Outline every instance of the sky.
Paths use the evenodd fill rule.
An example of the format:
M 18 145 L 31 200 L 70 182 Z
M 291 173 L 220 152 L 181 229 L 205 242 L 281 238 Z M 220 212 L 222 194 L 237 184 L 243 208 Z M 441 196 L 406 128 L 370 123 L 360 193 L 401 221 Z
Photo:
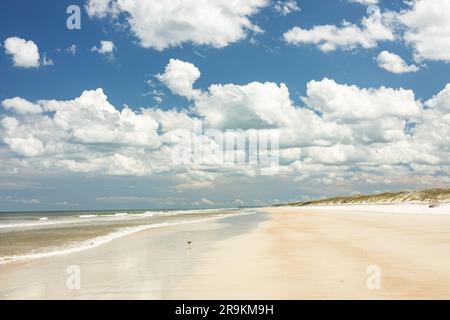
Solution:
M 172 1 L 132 0 L 41 1 L 3 0 L 0 4 L 0 211 L 229 207 L 241 205 L 260 205 L 342 195 L 450 186 L 450 78 L 450 2 L 446 0 L 389 1 L 385 0 L 252 0 L 240 1 L 218 0 L 176 0 Z M 176 151 L 196 140 L 202 146 L 217 146 L 217 141 L 194 130 L 199 122 L 204 130 L 232 131 L 236 140 L 253 132 L 278 135 L 277 172 L 263 174 L 261 163 L 232 163 L 214 160 L 207 151 L 201 161 L 182 161 L 173 158 Z

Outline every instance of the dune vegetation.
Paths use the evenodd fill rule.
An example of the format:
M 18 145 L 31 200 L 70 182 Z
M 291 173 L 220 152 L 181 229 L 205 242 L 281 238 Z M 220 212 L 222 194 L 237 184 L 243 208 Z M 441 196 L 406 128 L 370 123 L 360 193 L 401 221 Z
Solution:
M 445 202 L 450 202 L 450 189 L 427 189 L 429 190 L 413 191 L 389 192 L 371 195 L 367 195 L 339 196 L 331 198 L 289 203 L 286 205 L 293 206 L 320 205 L 347 204 L 385 203 L 424 203 L 437 204 Z

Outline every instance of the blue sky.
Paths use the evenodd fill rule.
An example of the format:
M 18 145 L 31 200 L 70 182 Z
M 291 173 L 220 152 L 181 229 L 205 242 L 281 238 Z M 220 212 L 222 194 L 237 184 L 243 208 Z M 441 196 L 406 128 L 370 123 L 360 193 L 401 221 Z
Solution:
M 3 0 L 0 5 L 0 41 L 2 45 L 0 57 L 0 118 L 15 118 L 29 133 L 14 133 L 3 124 L 1 148 L 2 165 L 0 191 L 0 210 L 64 210 L 97 208 L 230 206 L 245 203 L 284 201 L 356 192 L 367 192 L 446 185 L 448 177 L 445 140 L 443 147 L 432 139 L 446 134 L 446 122 L 437 124 L 432 121 L 446 115 L 447 101 L 433 103 L 440 114 L 422 114 L 429 106 L 428 101 L 443 91 L 449 81 L 450 68 L 448 51 L 449 25 L 436 25 L 443 31 L 442 40 L 436 43 L 427 38 L 427 29 L 447 18 L 432 16 L 437 14 L 448 15 L 448 5 L 443 0 L 433 3 L 442 6 L 442 13 L 426 9 L 428 0 L 419 0 L 410 4 L 399 1 L 378 1 L 376 9 L 381 18 L 376 20 L 394 35 L 395 39 L 376 40 L 370 45 L 349 41 L 346 33 L 332 39 L 338 47 L 323 51 L 318 44 L 322 34 L 309 32 L 317 26 L 333 25 L 340 29 L 344 21 L 356 28 L 360 28 L 362 19 L 373 15 L 366 4 L 348 0 L 248 1 L 251 13 L 232 8 L 226 19 L 246 19 L 259 28 L 259 32 L 239 23 L 227 34 L 208 35 L 208 25 L 228 30 L 227 26 L 216 26 L 220 21 L 204 22 L 207 28 L 197 30 L 192 19 L 192 35 L 187 27 L 178 34 L 179 39 L 170 44 L 172 33 L 166 30 L 177 23 L 186 23 L 183 17 L 163 18 L 164 30 L 151 30 L 152 24 L 139 18 L 135 10 L 123 4 L 116 17 L 113 12 L 114 1 L 102 12 L 88 12 L 88 6 L 98 1 L 41 1 Z M 318 143 L 287 143 L 303 155 L 296 158 L 301 162 L 325 165 L 327 174 L 319 178 L 309 172 L 299 181 L 297 171 L 268 177 L 229 172 L 208 178 L 209 186 L 196 188 L 190 175 L 198 171 L 188 167 L 183 174 L 177 168 L 115 174 L 112 170 L 71 169 L 57 162 L 62 160 L 85 161 L 69 154 L 73 148 L 88 148 L 94 157 L 128 152 L 130 145 L 122 144 L 120 150 L 104 151 L 104 140 L 74 143 L 72 138 L 57 141 L 64 145 L 59 152 L 51 151 L 51 140 L 45 140 L 42 129 L 31 127 L 30 122 L 44 121 L 44 115 L 38 119 L 19 110 L 20 106 L 6 100 L 17 97 L 38 105 L 53 119 L 54 113 L 38 101 L 45 100 L 67 101 L 80 97 L 84 90 L 102 89 L 109 103 L 119 112 L 127 105 L 137 115 L 141 108 L 190 112 L 190 117 L 209 117 L 201 108 L 202 98 L 190 98 L 173 89 L 169 80 L 163 81 L 154 76 L 163 75 L 170 58 L 191 65 L 202 74 L 193 83 L 193 89 L 212 95 L 208 88 L 215 84 L 232 84 L 245 91 L 249 82 L 285 84 L 294 110 L 309 109 L 320 115 L 330 112 L 319 121 L 348 127 L 354 136 L 348 140 L 327 140 L 326 147 L 334 154 L 356 152 L 354 157 L 332 163 L 318 159 L 312 152 L 323 153 L 309 147 L 324 147 L 323 139 Z M 328 82 L 344 100 L 350 97 L 346 91 L 352 84 L 358 88 L 355 98 L 373 97 L 373 103 L 364 107 L 383 110 L 375 120 L 372 115 L 358 119 L 358 126 L 333 110 L 340 108 L 332 97 L 319 96 L 325 87 L 324 78 L 332 79 L 336 86 Z M 359 152 L 381 148 L 393 148 L 405 141 L 411 144 L 408 151 L 425 142 L 430 144 L 429 157 L 390 160 L 375 158 L 360 159 Z M 38 67 L 24 67 L 14 63 L 14 55 L 4 41 L 13 37 L 33 42 L 39 49 Z M 406 110 L 394 115 L 383 104 L 389 96 L 377 96 L 380 87 L 392 88 L 399 95 L 391 98 L 398 103 L 404 97 Z M 66 7 L 77 3 L 81 9 L 81 30 L 66 29 Z M 26 140 L 32 138 L 39 140 L 39 152 L 28 152 L 13 139 L 19 137 Z M 388 51 L 388 68 L 401 58 L 400 72 L 394 73 L 380 66 L 379 53 Z M 208 8 L 202 8 L 203 0 L 195 4 L 193 19 L 207 20 Z M 302 28 L 303 40 L 287 41 L 284 35 L 294 27 Z M 113 53 L 102 53 L 91 50 L 100 46 L 100 41 L 111 41 L 115 47 Z M 413 138 L 401 130 L 408 121 L 420 126 Z M 285 15 L 277 11 L 276 6 L 285 6 L 289 1 L 298 7 Z M 160 37 L 167 35 L 168 46 L 160 49 L 156 37 L 147 36 L 153 32 Z M 179 174 L 185 175 L 192 188 L 177 188 Z M 355 177 L 354 172 L 369 172 L 375 176 L 377 183 L 367 183 L 367 175 Z M 233 38 L 220 47 L 202 43 L 203 36 L 213 42 Z M 317 80 L 317 91 L 307 92 L 307 84 Z M 369 136 L 371 129 L 382 138 L 361 137 L 359 129 Z M 134 24 L 144 29 L 145 35 L 138 34 L 130 22 L 135 17 Z M 228 107 L 212 98 L 207 103 L 217 103 L 217 111 Z M 333 188 L 329 181 L 338 178 L 343 187 Z M 427 137 L 423 135 L 431 130 L 427 126 L 443 129 Z M 148 15 L 156 14 L 151 1 L 147 1 Z M 442 52 L 437 57 L 429 53 L 428 46 Z M 400 87 L 413 93 L 413 98 L 401 94 Z M 52 65 L 43 65 L 43 56 L 52 60 Z M 430 21 L 422 24 L 416 16 L 424 16 Z M 406 72 L 407 66 L 416 66 L 419 71 Z M 343 146 L 355 148 L 344 152 L 335 146 Z M 223 1 L 218 0 L 214 8 L 223 9 Z M 66 50 L 72 45 L 77 46 L 74 54 Z M 389 127 L 395 121 L 400 119 L 405 123 Z M 340 111 L 351 112 L 353 103 Z M 341 136 L 345 128 L 330 135 Z M 421 111 L 411 111 L 415 102 Z M 320 122 L 315 129 L 323 133 Z M 209 173 L 223 170 L 215 169 L 204 170 Z M 361 29 L 364 35 L 370 34 L 368 30 Z M 266 108 L 277 108 L 274 103 Z M 309 103 L 300 97 L 309 97 Z
M 306 28 L 323 24 L 339 24 L 343 19 L 357 23 L 366 13 L 366 6 L 341 0 L 328 1 L 326 5 L 319 1 L 299 1 L 301 10 L 282 17 L 269 7 L 256 14 L 253 19 L 264 30 L 264 34 L 254 36 L 259 43 L 255 45 L 244 39 L 219 50 L 205 46 L 185 44 L 180 48 L 172 48 L 161 52 L 140 47 L 129 31 L 116 30 L 103 20 L 90 19 L 82 9 L 82 30 L 69 30 L 65 27 L 67 16 L 65 10 L 71 4 L 78 3 L 83 9 L 84 1 L 39 1 L 2 1 L 0 14 L 2 39 L 12 36 L 35 40 L 41 50 L 49 55 L 55 63 L 55 67 L 36 70 L 16 70 L 5 55 L 0 62 L 2 76 L 0 80 L 2 99 L 14 95 L 22 96 L 32 100 L 46 98 L 65 99 L 78 96 L 85 89 L 103 87 L 113 105 L 121 106 L 126 103 L 132 107 L 151 106 L 154 102 L 150 97 L 141 95 L 149 90 L 144 81 L 162 70 L 171 57 L 191 62 L 201 70 L 203 75 L 197 84 L 203 87 L 213 83 L 230 83 L 243 84 L 253 81 L 270 81 L 287 83 L 293 98 L 305 92 L 305 84 L 312 79 L 320 80 L 326 76 L 337 81 L 367 87 L 385 86 L 411 88 L 423 99 L 431 97 L 447 83 L 445 73 L 450 71 L 450 66 L 445 63 L 427 63 L 428 67 L 419 74 L 401 75 L 391 74 L 377 67 L 374 57 L 382 50 L 394 51 L 410 62 L 411 50 L 404 43 L 382 43 L 376 48 L 351 52 L 339 51 L 324 53 L 312 46 L 297 47 L 286 45 L 282 39 L 283 32 L 298 24 Z M 114 63 L 109 63 L 89 50 L 104 38 L 113 41 L 117 48 Z M 405 7 L 400 1 L 384 1 L 379 4 L 389 8 Z M 57 50 L 66 48 L 73 44 L 77 45 L 77 54 L 73 56 Z M 172 108 L 172 99 L 162 106 Z M 200 57 L 195 52 L 205 56 Z

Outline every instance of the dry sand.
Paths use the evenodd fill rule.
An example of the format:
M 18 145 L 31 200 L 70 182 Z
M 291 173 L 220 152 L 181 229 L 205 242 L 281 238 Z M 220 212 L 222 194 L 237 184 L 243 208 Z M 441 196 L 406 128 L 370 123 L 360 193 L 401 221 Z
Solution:
M 280 207 L 264 209 L 265 213 L 227 219 L 222 221 L 145 231 L 118 239 L 98 248 L 68 255 L 0 265 L 0 299 L 26 298 L 101 299 L 107 298 L 120 299 L 140 298 L 153 299 L 381 299 L 427 298 L 450 299 L 450 214 L 408 214 L 346 211 L 342 210 Z M 82 289 L 69 291 L 65 285 L 67 277 L 65 270 L 71 264 L 80 265 L 82 272 Z M 367 267 L 377 265 L 381 271 L 381 289 L 367 289 Z
M 282 207 L 266 209 L 273 219 L 261 223 L 255 231 L 220 242 L 213 246 L 203 264 L 183 284 L 185 288 L 190 288 L 190 298 L 293 299 L 446 299 L 450 298 L 450 215 L 369 213 L 352 211 L 314 208 L 294 208 Z M 367 267 L 376 265 L 381 272 L 381 289 L 369 290 L 367 286 Z

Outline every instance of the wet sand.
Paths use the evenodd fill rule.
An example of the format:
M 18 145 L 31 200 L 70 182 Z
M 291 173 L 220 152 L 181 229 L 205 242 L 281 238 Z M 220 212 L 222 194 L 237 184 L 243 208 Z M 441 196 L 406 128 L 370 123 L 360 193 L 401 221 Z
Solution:
M 0 299 L 167 299 L 174 296 L 180 282 L 189 276 L 196 265 L 204 263 L 203 256 L 209 249 L 213 243 L 249 232 L 264 219 L 263 215 L 251 214 L 224 218 L 212 221 L 150 229 L 119 238 L 96 248 L 74 253 L 23 261 L 0 264 Z M 80 289 L 68 289 L 67 282 L 73 273 L 66 273 L 70 266 L 80 267 Z M 75 283 L 70 281 L 71 286 Z
M 404 214 L 381 212 L 363 212 L 314 208 L 305 209 L 280 207 L 263 209 L 265 213 L 229 218 L 218 221 L 143 231 L 114 241 L 94 249 L 67 255 L 0 265 L 0 299 L 204 299 L 423 299 L 450 299 L 450 214 Z M 69 290 L 66 285 L 68 275 L 65 271 L 69 265 L 79 265 L 81 272 L 81 290 Z M 381 289 L 368 289 L 367 284 L 369 266 L 377 266 L 381 272 Z

